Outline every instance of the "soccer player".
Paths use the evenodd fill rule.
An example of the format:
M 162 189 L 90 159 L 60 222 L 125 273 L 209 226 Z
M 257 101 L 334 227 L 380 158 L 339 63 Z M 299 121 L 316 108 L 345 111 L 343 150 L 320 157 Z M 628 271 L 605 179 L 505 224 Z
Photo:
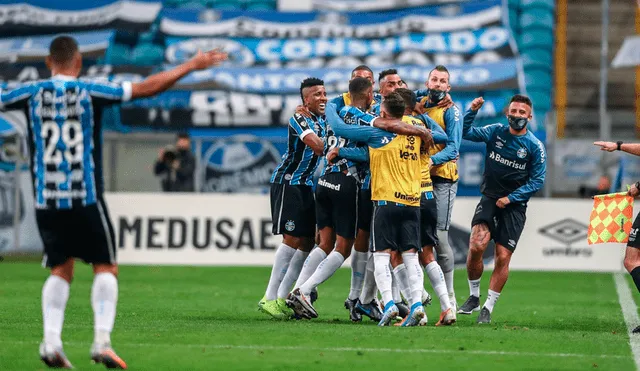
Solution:
M 546 170 L 546 156 L 544 146 L 526 126 L 532 115 L 532 101 L 527 97 L 519 94 L 512 97 L 508 107 L 507 116 L 509 125 L 495 124 L 482 127 L 472 127 L 473 119 L 482 102 L 481 98 L 474 101 L 470 115 L 465 115 L 463 138 L 472 141 L 486 143 L 485 167 L 481 189 L 482 197 L 476 209 L 472 222 L 472 229 L 467 260 L 467 269 L 470 292 L 470 296 L 460 308 L 459 313 L 469 314 L 480 309 L 480 281 L 483 271 L 483 255 L 491 238 L 495 243 L 495 266 L 491 276 L 487 298 L 477 319 L 477 323 L 490 323 L 492 312 L 508 278 L 510 258 L 515 250 L 525 224 L 527 203 L 531 196 L 543 187 Z
M 61 336 L 65 311 L 74 270 L 74 257 L 93 265 L 94 277 L 91 300 L 94 316 L 94 341 L 90 351 L 93 362 L 103 363 L 109 368 L 126 369 L 126 363 L 112 350 L 110 335 L 114 326 L 118 290 L 116 254 L 113 230 L 103 195 L 101 116 L 105 106 L 135 98 L 151 96 L 167 89 L 190 72 L 207 68 L 226 59 L 226 54 L 216 51 L 204 53 L 200 52 L 191 60 L 171 70 L 151 76 L 139 83 L 124 82 L 120 84 L 98 81 L 78 79 L 83 64 L 76 40 L 68 36 L 59 36 L 52 41 L 45 61 L 52 74 L 51 78 L 23 84 L 8 90 L 0 90 L 0 108 L 4 110 L 23 109 L 29 119 L 28 130 L 31 160 L 31 168 L 35 192 L 36 221 L 44 246 L 43 265 L 51 269 L 51 274 L 44 283 L 42 298 L 44 337 L 39 350 L 42 361 L 51 368 L 73 368 L 63 351 Z
M 390 251 L 395 250 L 403 251 L 403 260 L 408 267 L 409 279 L 411 283 L 411 311 L 404 325 L 409 326 L 417 325 L 424 316 L 422 305 L 423 279 L 416 252 L 419 247 L 419 228 L 420 168 L 419 153 L 422 140 L 428 143 L 431 139 L 431 135 L 417 120 L 403 115 L 405 107 L 404 102 L 398 94 L 392 93 L 383 102 L 381 117 L 401 119 L 408 124 L 403 126 L 413 131 L 407 135 L 399 135 L 376 128 L 360 126 L 350 130 L 330 108 L 327 117 L 335 131 L 354 140 L 367 142 L 369 146 L 369 155 L 372 174 L 372 198 L 375 202 L 371 248 L 374 253 L 375 279 L 384 301 L 385 311 L 379 325 L 386 326 L 399 314 L 391 292 Z M 346 120 L 358 120 L 367 113 L 360 112 L 360 117 L 354 115 L 354 111 L 345 106 L 339 114 Z
M 639 292 L 640 290 L 640 241 L 639 237 L 640 223 L 640 214 L 634 220 L 625 252 L 624 262 L 624 266 L 631 276 Z M 614 142 L 598 141 L 593 144 L 600 147 L 604 151 L 612 152 L 617 150 L 640 156 L 640 144 L 636 143 L 625 143 L 621 141 Z M 637 182 L 628 189 L 628 195 L 637 198 L 640 194 L 640 182 Z M 640 326 L 638 326 L 631 332 L 635 334 L 640 333 Z
M 270 181 L 271 185 L 270 195 L 273 227 L 273 234 L 283 234 L 283 241 L 276 251 L 274 263 L 265 295 L 259 302 L 259 309 L 275 318 L 286 319 L 292 314 L 286 303 L 286 297 L 299 274 L 303 264 L 314 245 L 316 230 L 315 202 L 313 190 L 313 176 L 320 158 L 325 152 L 326 123 L 324 117 L 327 100 L 324 82 L 316 78 L 308 78 L 301 82 L 300 92 L 303 103 L 312 116 L 311 118 L 295 113 L 289 121 L 288 132 L 288 150 L 283 156 L 282 161 L 274 171 Z
M 449 81 L 449 73 L 445 66 L 438 65 L 430 73 L 426 86 L 428 90 L 428 96 L 424 97 L 420 102 L 423 111 L 445 130 L 448 140 L 446 144 L 439 144 L 430 149 L 432 167 L 431 172 L 437 208 L 437 231 L 438 243 L 436 247 L 438 262 L 444 274 L 451 305 L 455 314 L 457 306 L 454 289 L 454 254 L 449 242 L 448 233 L 453 205 L 457 192 L 459 175 L 456 162 L 459 152 L 462 134 L 462 124 L 459 110 L 455 105 L 442 107 L 438 104 L 446 97 L 451 88 Z

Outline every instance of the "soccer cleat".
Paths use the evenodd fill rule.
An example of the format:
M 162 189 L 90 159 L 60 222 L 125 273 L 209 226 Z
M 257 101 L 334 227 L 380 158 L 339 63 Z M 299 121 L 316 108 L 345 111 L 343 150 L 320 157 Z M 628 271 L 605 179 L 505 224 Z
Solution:
M 317 288 L 314 288 L 311 292 L 309 296 L 310 296 L 310 301 L 312 305 L 318 300 L 318 293 Z
M 468 315 L 473 313 L 471 312 L 479 311 L 480 309 L 480 298 L 475 296 L 471 295 L 465 302 L 458 310 L 457 313 L 461 314 L 465 314 Z
M 283 312 L 278 304 L 277 300 L 266 300 L 263 305 L 259 307 L 260 311 L 269 315 L 276 319 L 286 319 L 287 317 L 285 313 L 283 313 Z
M 403 322 L 401 326 L 404 327 L 409 327 L 418 326 L 422 320 L 426 315 L 423 307 L 421 303 L 417 303 L 412 306 L 411 311 Z
M 636 334 L 640 333 L 640 326 L 638 326 L 632 330 L 633 335 L 634 334 Z
M 286 319 L 293 318 L 294 314 L 293 310 L 287 306 L 286 300 L 282 298 L 277 298 L 276 301 L 277 305 L 280 310 L 286 317 Z
M 401 303 L 396 303 L 399 313 L 398 316 L 401 316 L 399 317 L 404 318 L 408 316 L 410 312 L 410 310 L 408 306 L 403 302 L 399 302 Z
M 422 299 L 423 308 L 429 305 L 431 305 L 432 301 L 432 298 L 430 294 L 425 290 L 423 290 Z
M 480 314 L 477 319 L 477 323 L 480 324 L 490 324 L 491 322 L 491 312 L 485 307 L 484 306 L 481 310 Z
M 394 303 L 393 301 L 390 301 L 387 305 L 380 321 L 379 320 L 378 326 L 389 326 L 392 320 L 394 320 L 398 315 L 398 308 Z
M 56 349 L 56 347 L 44 343 L 40 344 L 39 352 L 41 360 L 50 368 L 74 369 L 73 367 L 61 348 Z
M 313 318 L 317 318 L 318 316 L 317 312 L 306 296 L 298 288 L 289 294 L 287 298 L 287 305 L 292 308 L 295 313 L 303 317 Z
M 377 322 L 381 321 L 382 317 L 382 313 L 379 308 L 374 298 L 370 303 L 366 304 L 362 304 L 359 299 L 357 302 L 356 307 L 357 312 L 368 317 L 372 320 Z
M 440 313 L 441 314 L 439 320 L 435 325 L 436 326 L 449 326 L 455 323 L 456 322 L 456 318 L 455 313 L 452 308 L 450 308 Z
M 356 309 L 359 302 L 359 299 L 354 299 L 352 300 L 347 298 L 344 303 L 345 308 L 349 311 L 350 318 L 352 322 L 359 322 L 362 320 L 362 316 Z
M 91 351 L 91 360 L 96 363 L 101 363 L 105 365 L 109 369 L 127 369 L 127 365 L 114 351 L 109 344 L 99 347 L 94 344 Z

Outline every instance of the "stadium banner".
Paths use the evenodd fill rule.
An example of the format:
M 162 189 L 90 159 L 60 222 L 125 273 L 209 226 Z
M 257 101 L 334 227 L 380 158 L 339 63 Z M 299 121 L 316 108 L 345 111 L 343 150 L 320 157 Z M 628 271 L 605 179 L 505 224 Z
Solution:
M 169 128 L 173 129 L 196 128 L 260 127 L 284 127 L 300 102 L 299 93 L 287 95 L 271 94 L 260 95 L 219 91 L 171 91 L 152 98 L 134 101 L 123 104 L 121 111 L 122 123 L 134 127 Z M 510 97 L 516 91 L 510 90 L 470 93 L 452 93 L 453 100 L 459 108 L 464 107 L 463 112 L 470 107 L 472 100 L 479 96 L 484 96 L 485 102 L 478 114 L 477 119 L 489 118 L 500 116 Z
M 336 12 L 284 12 L 220 11 L 212 9 L 163 9 L 161 17 L 160 30 L 167 35 L 185 36 L 276 38 L 288 39 L 297 38 L 319 38 L 350 37 L 359 39 L 378 38 L 415 33 L 444 32 L 485 27 L 502 23 L 503 10 L 501 0 L 483 0 L 461 3 L 455 8 L 445 5 L 424 6 L 369 13 L 358 11 Z
M 21 2 L 3 2 L 0 6 L 0 34 L 13 36 L 68 32 L 76 32 L 82 30 L 91 30 L 112 28 L 121 30 L 140 31 L 146 31 L 158 15 L 162 6 L 162 2 L 158 0 L 107 0 L 73 1 L 29 0 Z
M 281 241 L 281 236 L 272 236 L 269 196 L 252 194 L 230 195 L 210 195 L 123 193 L 108 193 L 106 197 L 117 237 L 119 264 L 195 265 L 229 265 L 268 266 L 272 264 L 276 248 Z M 624 252 L 624 244 L 605 244 L 589 246 L 587 242 L 587 225 L 592 205 L 591 200 L 574 200 L 562 199 L 554 200 L 532 199 L 529 204 L 525 228 L 511 261 L 511 270 L 576 271 L 593 271 L 614 272 L 621 271 Z M 452 234 L 451 242 L 454 248 L 456 264 L 464 264 L 467 255 L 472 216 L 479 199 L 459 197 L 455 202 L 452 217 Z M 485 264 L 492 265 L 492 255 L 491 247 L 485 256 Z
M 322 10 L 345 11 L 380 11 L 405 7 L 411 7 L 423 5 L 438 4 L 449 4 L 462 2 L 467 0 L 312 0 L 313 9 Z
M 19 111 L 0 112 L 0 256 L 13 254 L 38 253 L 42 251 L 43 247 L 37 227 L 35 217 L 33 183 L 28 164 L 27 129 L 26 118 L 23 112 Z M 22 157 L 21 165 L 16 172 L 18 156 Z M 16 232 L 19 231 L 19 245 L 16 251 Z M 21 179 L 16 184 L 16 175 Z M 22 150 L 18 152 L 18 144 Z M 20 218 L 15 219 L 17 213 Z M 17 184 L 20 189 L 15 189 Z
M 366 39 L 346 38 L 272 39 L 244 38 L 167 38 L 165 56 L 167 62 L 173 64 L 181 63 L 190 59 L 200 50 L 211 50 L 220 47 L 229 53 L 230 58 L 227 64 L 241 67 L 266 66 L 271 68 L 294 67 L 334 67 L 365 64 L 372 68 L 390 65 L 419 65 L 424 66 L 442 64 L 447 66 L 468 63 L 478 64 L 497 61 L 515 56 L 510 44 L 511 31 L 505 26 L 493 26 L 472 30 L 463 30 L 452 32 L 421 34 L 415 33 L 384 38 Z
M 11 38 L 0 38 L 0 62 L 17 63 L 42 62 L 45 57 L 49 55 L 49 47 L 52 41 L 57 35 L 46 35 L 42 36 L 27 36 Z M 108 47 L 113 38 L 114 32 L 109 30 L 107 31 L 81 32 L 68 34 L 77 41 L 80 51 L 84 57 L 91 58 L 95 58 L 103 55 Z M 2 71 L 2 76 L 6 73 Z

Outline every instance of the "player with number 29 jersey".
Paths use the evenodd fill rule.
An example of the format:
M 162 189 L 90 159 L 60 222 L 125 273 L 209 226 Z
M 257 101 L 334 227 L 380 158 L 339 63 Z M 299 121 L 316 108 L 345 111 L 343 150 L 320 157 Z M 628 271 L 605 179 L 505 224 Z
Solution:
M 32 123 L 29 127 L 29 141 L 35 197 L 35 205 L 37 209 L 68 209 L 96 204 L 104 192 L 101 159 L 102 148 L 101 121 L 104 108 L 111 104 L 129 100 L 131 96 L 131 83 L 126 82 L 119 84 L 102 81 L 81 80 L 58 74 L 51 79 L 25 84 L 9 91 L 0 93 L 0 105 L 7 109 L 16 109 L 23 110 Z

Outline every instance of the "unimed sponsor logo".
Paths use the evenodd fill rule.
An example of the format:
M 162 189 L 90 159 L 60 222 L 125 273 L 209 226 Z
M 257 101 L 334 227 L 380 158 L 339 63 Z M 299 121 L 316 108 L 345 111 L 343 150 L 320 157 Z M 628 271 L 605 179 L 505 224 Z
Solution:
M 271 230 L 272 226 L 271 220 L 266 218 L 261 219 L 249 218 L 236 219 L 222 218 L 217 219 L 201 217 L 186 218 L 182 217 L 144 216 L 119 216 L 117 220 L 118 246 L 121 250 L 131 245 L 135 249 L 157 250 L 172 249 L 177 250 L 191 248 L 202 250 L 210 249 L 231 250 L 274 250 L 276 246 L 268 243 L 267 239 L 272 236 Z

